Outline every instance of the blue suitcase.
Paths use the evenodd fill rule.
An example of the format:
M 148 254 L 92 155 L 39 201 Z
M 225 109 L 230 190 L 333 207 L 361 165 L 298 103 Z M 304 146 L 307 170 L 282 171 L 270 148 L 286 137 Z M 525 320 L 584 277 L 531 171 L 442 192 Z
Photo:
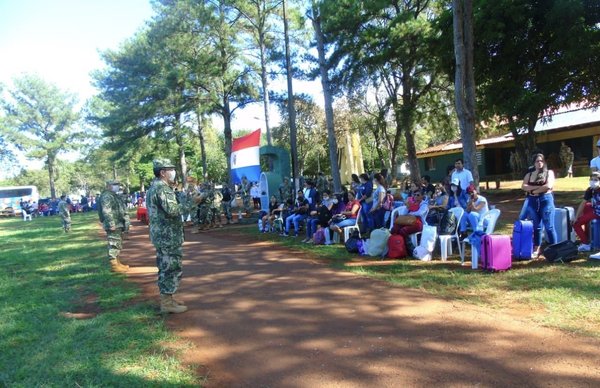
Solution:
M 590 235 L 591 248 L 592 250 L 596 250 L 600 249 L 600 221 L 596 219 L 595 219 L 591 221 L 591 237 Z
M 524 220 L 515 222 L 513 231 L 512 246 L 512 255 L 515 260 L 530 260 L 533 252 L 533 225 L 532 221 Z

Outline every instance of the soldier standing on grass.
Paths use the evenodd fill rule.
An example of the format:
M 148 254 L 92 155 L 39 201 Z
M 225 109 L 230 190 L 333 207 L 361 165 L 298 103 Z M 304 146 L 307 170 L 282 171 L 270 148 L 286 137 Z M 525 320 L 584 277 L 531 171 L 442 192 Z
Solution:
M 60 216 L 62 220 L 62 225 L 65 232 L 69 232 L 71 228 L 71 219 L 70 214 L 69 205 L 66 201 L 66 196 L 62 195 L 58 204 L 58 213 Z
M 150 188 L 147 193 L 146 200 L 150 221 L 150 238 L 157 251 L 158 283 L 160 295 L 160 310 L 164 313 L 182 313 L 187 311 L 187 307 L 173 299 L 173 295 L 177 292 L 182 275 L 182 246 L 184 238 L 183 223 L 181 219 L 181 209 L 173 189 L 176 175 L 175 166 L 167 159 L 155 159 L 153 163 L 153 170 L 155 177 Z
M 108 247 L 108 258 L 113 272 L 126 272 L 130 267 L 121 263 L 119 257 L 122 248 L 123 234 L 129 231 L 130 222 L 125 203 L 122 198 L 118 193 L 120 189 L 120 184 L 116 181 L 110 180 L 106 182 L 106 188 L 101 194 L 97 202 L 99 218 L 107 235 Z

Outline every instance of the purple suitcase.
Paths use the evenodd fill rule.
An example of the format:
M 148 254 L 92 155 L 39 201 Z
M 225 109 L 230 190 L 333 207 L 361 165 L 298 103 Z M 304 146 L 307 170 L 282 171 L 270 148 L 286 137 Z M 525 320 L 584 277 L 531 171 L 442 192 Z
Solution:
M 504 235 L 484 235 L 482 238 L 480 254 L 481 267 L 483 270 L 498 271 L 504 271 L 511 268 L 512 260 L 512 249 L 510 236 Z

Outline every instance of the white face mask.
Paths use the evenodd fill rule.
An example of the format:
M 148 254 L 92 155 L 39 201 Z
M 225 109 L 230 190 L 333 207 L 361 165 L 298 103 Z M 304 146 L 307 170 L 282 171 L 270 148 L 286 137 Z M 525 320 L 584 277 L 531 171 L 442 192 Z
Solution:
M 115 193 L 117 193 L 119 191 L 120 187 L 119 185 L 112 185 L 111 190 Z
M 594 180 L 590 180 L 589 182 L 590 188 L 595 189 L 599 187 L 600 187 L 600 181 Z
M 323 200 L 325 201 L 329 200 L 329 197 L 325 197 L 324 195 Z
M 171 183 L 175 181 L 176 173 L 176 171 L 174 170 L 168 170 L 166 174 L 166 176 L 169 182 L 171 182 Z
M 454 192 L 456 192 L 458 188 L 457 186 L 451 186 L 451 190 Z

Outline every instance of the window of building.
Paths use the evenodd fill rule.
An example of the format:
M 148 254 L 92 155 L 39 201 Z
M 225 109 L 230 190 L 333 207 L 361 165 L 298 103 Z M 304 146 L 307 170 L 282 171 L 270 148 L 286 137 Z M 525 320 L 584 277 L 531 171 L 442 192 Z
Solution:
M 426 171 L 434 171 L 436 170 L 435 165 L 435 159 L 433 158 L 424 158 L 425 168 Z

